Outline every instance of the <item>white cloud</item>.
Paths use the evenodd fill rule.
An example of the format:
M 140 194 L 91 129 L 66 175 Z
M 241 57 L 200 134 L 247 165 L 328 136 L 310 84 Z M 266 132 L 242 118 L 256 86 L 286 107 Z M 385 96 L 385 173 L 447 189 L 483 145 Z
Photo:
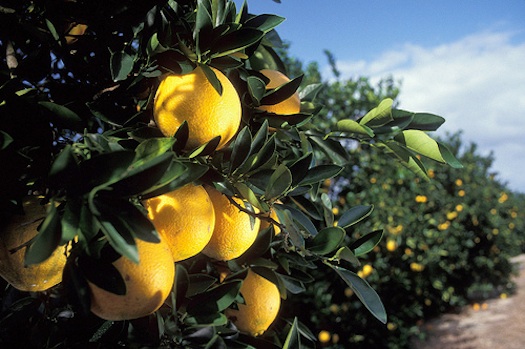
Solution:
M 444 116 L 447 121 L 439 132 L 462 130 L 465 142 L 476 142 L 482 155 L 493 151 L 495 159 L 493 170 L 499 173 L 502 180 L 507 181 L 512 189 L 525 192 L 525 42 L 512 43 L 513 34 L 508 32 L 485 32 L 468 36 L 458 41 L 434 47 L 425 47 L 409 44 L 384 53 L 374 61 L 338 62 L 338 67 L 344 77 L 369 76 L 374 81 L 390 76 L 402 81 L 400 99 L 400 108 L 413 111 L 427 111 Z

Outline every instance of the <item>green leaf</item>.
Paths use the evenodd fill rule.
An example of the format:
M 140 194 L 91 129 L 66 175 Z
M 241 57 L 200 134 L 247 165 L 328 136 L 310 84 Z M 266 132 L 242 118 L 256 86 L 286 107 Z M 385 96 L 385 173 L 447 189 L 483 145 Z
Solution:
M 302 348 L 301 344 L 300 335 L 298 327 L 298 321 L 297 317 L 295 317 L 292 325 L 288 333 L 282 348 L 285 349 L 300 349 Z
M 165 173 L 163 177 L 159 180 L 158 184 L 142 194 L 142 199 L 146 199 L 170 192 L 187 184 L 197 180 L 201 177 L 208 171 L 209 167 L 206 165 L 195 163 L 182 163 L 174 161 Z
M 44 101 L 39 101 L 38 104 L 51 112 L 55 116 L 51 120 L 54 124 L 62 126 L 66 128 L 70 128 L 74 129 L 80 127 L 82 124 L 82 120 L 77 113 L 74 112 L 70 109 L 62 105 L 57 104 L 52 102 Z
M 215 72 L 207 65 L 205 64 L 199 64 L 199 67 L 201 67 L 208 80 L 210 83 L 218 93 L 218 94 L 222 96 L 223 88 L 223 87 Z
M 257 105 L 260 105 L 261 99 L 263 98 L 266 91 L 266 85 L 264 81 L 258 77 L 254 76 L 249 76 L 247 79 L 248 93 L 249 91 L 250 95 Z
M 438 143 L 427 134 L 426 132 L 418 130 L 405 130 L 393 139 L 409 149 L 429 158 L 442 163 L 446 163 L 445 159 L 442 156 Z
M 371 127 L 377 126 L 381 126 L 393 120 L 392 113 L 393 99 L 387 98 L 380 102 L 378 106 L 370 111 L 361 119 L 360 118 L 359 124 L 364 125 Z
M 374 209 L 374 205 L 358 205 L 350 208 L 349 210 L 345 211 L 338 221 L 337 226 L 344 228 L 347 228 L 359 222 L 370 215 Z
M 386 311 L 378 295 L 372 287 L 364 280 L 354 273 L 341 267 L 330 265 L 348 285 L 352 289 L 359 299 L 371 313 L 373 315 L 385 325 L 387 321 L 387 316 Z
M 346 235 L 344 229 L 337 227 L 327 227 L 320 230 L 318 234 L 310 241 L 308 242 L 307 247 L 310 251 L 319 255 L 325 255 L 333 251 L 338 248 L 343 241 Z
M 202 293 L 206 292 L 212 286 L 216 283 L 217 279 L 211 275 L 198 273 L 200 274 L 189 274 L 189 281 L 188 288 L 185 296 L 190 298 Z
M 59 42 L 60 41 L 60 37 L 53 23 L 47 19 L 45 19 L 46 26 L 47 26 L 54 39 Z
M 113 152 L 100 154 L 80 163 L 79 167 L 79 171 L 81 178 L 78 189 L 81 193 L 89 191 L 93 188 L 106 183 L 110 183 L 118 180 L 123 173 L 128 169 L 135 157 L 135 153 L 132 151 L 125 150 L 123 151 L 115 151 Z
M 334 256 L 329 259 L 338 261 L 341 260 L 345 260 L 358 266 L 360 265 L 360 263 L 356 256 L 354 254 L 349 247 L 345 246 L 343 246 L 338 250 Z
M 289 167 L 290 171 L 292 174 L 292 186 L 296 186 L 305 178 L 308 173 L 308 169 L 309 169 L 313 161 L 313 153 L 309 152 L 298 159 Z
M 189 152 L 188 158 L 192 159 L 197 157 L 200 156 L 207 156 L 211 154 L 216 150 L 218 145 L 219 145 L 221 138 L 221 136 L 217 136 L 206 143 L 200 146 L 193 150 Z
M 369 252 L 379 243 L 383 236 L 383 230 L 377 230 L 363 236 L 351 244 L 350 248 L 353 252 L 355 256 L 360 256 L 365 254 Z
M 115 227 L 116 221 L 113 217 L 102 216 L 97 218 L 98 222 L 102 231 L 107 238 L 111 246 L 121 255 L 129 259 L 135 263 L 139 263 L 139 259 L 137 246 L 135 241 L 132 235 L 129 231 L 123 229 L 119 230 Z M 113 221 L 110 219 L 113 218 Z
M 249 128 L 246 126 L 239 132 L 234 141 L 233 146 L 230 162 L 230 174 L 234 173 L 238 170 L 251 154 L 251 149 L 252 137 Z
M 338 131 L 353 133 L 357 134 L 364 135 L 371 137 L 374 137 L 374 132 L 372 129 L 365 125 L 363 125 L 351 119 L 345 119 L 337 122 L 336 125 Z
M 276 150 L 275 134 L 271 136 L 257 153 L 253 161 L 253 163 L 250 169 L 252 171 L 264 166 L 271 160 Z M 257 134 L 255 138 L 257 140 Z
M 261 14 L 263 15 L 258 15 L 251 18 L 247 20 L 244 24 L 247 27 L 251 27 L 260 30 L 265 33 L 268 32 L 276 27 L 286 19 L 279 16 L 268 14 Z
M 72 146 L 67 144 L 66 146 L 58 155 L 53 162 L 50 169 L 48 177 L 48 181 L 51 188 L 67 188 L 72 185 L 74 185 L 75 181 L 79 178 L 80 174 L 77 162 L 73 153 Z
M 62 232 L 60 244 L 64 244 L 72 240 L 78 234 L 79 230 L 80 219 L 81 209 L 81 202 L 78 200 L 68 198 L 64 209 L 64 213 L 61 220 L 61 228 Z
M 116 51 L 111 54 L 110 61 L 111 74 L 113 81 L 119 81 L 126 80 L 128 76 L 133 69 L 134 63 L 134 57 L 131 55 L 123 51 Z
M 295 278 L 285 275 L 281 274 L 277 274 L 281 279 L 286 289 L 287 290 L 292 294 L 298 294 L 303 293 L 306 289 L 303 282 Z
M 210 289 L 204 293 L 199 294 L 192 298 L 188 304 L 187 310 L 190 315 L 200 315 L 217 313 L 222 311 L 230 306 L 235 300 L 239 292 L 242 282 L 241 280 L 231 280 L 233 281 L 225 282 Z
M 136 159 L 133 164 L 135 167 L 140 166 L 149 161 L 165 153 L 171 149 L 175 142 L 175 138 L 163 137 L 157 138 L 151 138 L 146 140 L 142 142 L 136 147 L 135 151 L 136 155 Z
M 303 102 L 313 102 L 317 96 L 319 92 L 324 88 L 323 84 L 319 83 L 317 84 L 310 84 L 304 87 L 299 93 L 300 100 Z
M 146 162 L 139 161 L 137 166 L 133 164 L 123 177 L 111 185 L 114 195 L 126 196 L 129 197 L 137 195 L 146 191 L 154 186 L 164 175 L 170 166 L 173 160 L 173 153 L 169 152 L 153 158 Z
M 303 186 L 305 185 L 318 183 L 326 179 L 331 178 L 338 175 L 345 168 L 338 165 L 319 165 L 308 170 L 306 176 L 300 181 L 299 185 Z
M 407 128 L 425 131 L 435 131 L 446 121 L 443 117 L 436 115 L 428 113 L 413 113 L 412 121 Z M 395 118 L 400 111 L 394 110 L 393 113 Z
M 292 175 L 289 169 L 284 164 L 280 164 L 274 172 L 270 178 L 264 195 L 266 199 L 271 201 L 279 197 L 285 193 L 289 188 L 292 182 Z
M 430 181 L 430 178 L 428 177 L 426 169 L 423 163 L 416 157 L 414 153 L 400 144 L 392 141 L 385 143 L 386 147 L 390 150 L 392 155 L 404 166 L 427 181 Z
M 4 150 L 5 149 L 13 142 L 13 138 L 10 135 L 3 131 L 0 131 L 0 150 Z
M 62 233 L 61 232 L 61 228 L 60 217 L 57 209 L 55 206 L 53 201 L 52 201 L 46 217 L 39 229 L 39 231 L 34 240 L 26 251 L 25 256 L 25 265 L 30 265 L 42 263 L 44 261 L 49 258 L 58 246 L 60 242 Z
M 265 207 L 268 205 L 263 206 L 263 205 L 258 199 L 254 192 L 244 183 L 240 182 L 238 182 L 234 184 L 234 186 L 239 192 L 246 201 L 247 201 L 253 206 L 259 209 L 259 210 L 266 211 Z
M 212 46 L 210 50 L 211 57 L 214 58 L 225 56 L 242 50 L 259 42 L 264 35 L 262 31 L 255 29 L 247 27 L 241 27 L 240 29 L 232 31 L 220 37 Z
M 282 209 L 288 210 L 291 214 L 294 220 L 295 221 L 307 231 L 310 235 L 314 236 L 318 234 L 317 228 L 315 226 L 311 221 L 304 213 L 297 209 L 288 205 L 280 205 L 284 208 Z
M 458 168 L 463 168 L 463 166 L 459 160 L 453 155 L 447 147 L 447 146 L 439 142 L 438 143 L 439 149 L 442 156 L 446 163 L 452 167 L 455 168 L 460 169 Z
M 302 75 L 295 78 L 276 88 L 269 90 L 266 94 L 261 100 L 261 105 L 274 105 L 279 103 L 287 99 L 295 93 L 300 86 L 304 75 Z

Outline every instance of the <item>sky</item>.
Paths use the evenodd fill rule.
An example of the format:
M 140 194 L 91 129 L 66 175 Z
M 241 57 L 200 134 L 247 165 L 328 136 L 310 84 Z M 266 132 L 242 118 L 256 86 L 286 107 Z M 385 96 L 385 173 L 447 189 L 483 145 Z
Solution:
M 513 190 L 525 193 L 525 0 L 436 0 L 430 1 L 402 0 L 392 1 L 366 0 L 281 0 L 280 4 L 270 0 L 248 0 L 249 12 L 255 14 L 272 13 L 287 18 L 276 30 L 283 40 L 290 43 L 290 54 L 305 63 L 318 62 L 326 79 L 332 78 L 324 52 L 325 48 L 333 53 L 343 78 L 366 76 L 375 82 L 383 78 L 391 77 L 400 82 L 399 109 L 430 112 L 443 116 L 447 121 L 438 132 L 438 136 L 461 130 L 464 143 L 477 143 L 480 154 L 487 155 L 492 153 L 495 159 L 492 170 Z

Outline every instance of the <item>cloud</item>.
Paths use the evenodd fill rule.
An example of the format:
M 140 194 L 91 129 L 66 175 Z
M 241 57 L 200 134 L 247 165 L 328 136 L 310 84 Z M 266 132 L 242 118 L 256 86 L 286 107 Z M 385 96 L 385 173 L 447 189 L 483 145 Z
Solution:
M 425 47 L 408 43 L 384 53 L 372 61 L 337 62 L 343 77 L 369 76 L 373 82 L 383 78 L 392 76 L 397 80 L 401 80 L 400 108 L 413 111 L 428 111 L 445 117 L 447 121 L 439 132 L 441 134 L 463 130 L 463 139 L 467 142 L 476 142 L 482 155 L 493 152 L 495 159 L 493 170 L 499 173 L 499 178 L 508 183 L 511 189 L 525 192 L 525 42 L 513 42 L 514 32 L 481 32 L 463 38 L 454 42 L 433 47 Z

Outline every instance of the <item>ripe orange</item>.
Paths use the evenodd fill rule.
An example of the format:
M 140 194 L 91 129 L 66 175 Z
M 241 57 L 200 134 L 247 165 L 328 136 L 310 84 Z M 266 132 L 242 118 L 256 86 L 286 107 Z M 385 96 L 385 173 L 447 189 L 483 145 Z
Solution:
M 196 255 L 206 246 L 211 239 L 215 223 L 215 216 L 213 206 L 209 196 L 205 189 L 201 186 L 196 186 L 192 184 L 188 184 L 171 192 L 147 200 L 144 204 L 148 211 L 148 217 L 154 225 L 159 233 L 162 239 L 166 241 L 172 253 L 173 258 L 175 262 L 183 260 Z
M 249 214 L 241 211 L 238 207 L 231 203 L 228 197 L 212 187 L 205 187 L 213 204 L 215 215 L 215 227 L 210 241 L 202 252 L 209 257 L 223 261 L 231 260 L 240 256 L 253 244 L 257 236 L 260 226 L 260 221 L 257 217 L 253 222 Z M 233 198 L 234 201 L 242 207 L 246 207 L 244 203 L 240 198 Z
M 139 318 L 151 314 L 160 308 L 169 295 L 173 286 L 175 275 L 175 265 L 168 245 L 163 240 L 159 243 L 151 243 L 136 239 L 140 259 L 138 264 L 125 257 L 121 257 L 112 263 L 121 274 L 126 285 L 126 295 L 118 295 L 103 289 L 88 281 L 91 292 L 91 311 L 100 318 L 108 320 L 117 321 Z
M 259 109 L 278 114 L 285 115 L 296 114 L 300 112 L 300 99 L 299 95 L 296 91 L 295 93 L 285 100 L 273 105 L 262 105 L 258 107 Z M 259 72 L 264 75 L 271 81 L 266 85 L 267 89 L 271 89 L 276 88 L 291 80 L 288 77 L 279 71 L 275 70 L 268 69 L 264 69 Z
M 70 23 L 68 23 L 65 33 L 65 38 L 68 45 L 72 44 L 78 41 L 78 36 L 84 35 L 84 34 L 87 29 L 87 25 L 83 24 L 79 24 L 74 22 Z
M 9 283 L 14 287 L 22 291 L 43 291 L 54 286 L 62 281 L 62 274 L 66 261 L 65 249 L 64 246 L 59 246 L 48 259 L 41 263 L 35 265 L 25 266 L 24 257 L 26 249 L 22 248 L 13 253 L 9 251 L 23 245 L 36 236 L 38 227 L 46 215 L 46 210 L 45 206 L 40 205 L 37 197 L 33 196 L 27 198 L 23 203 L 25 215 L 14 215 L 7 224 L 0 226 L 0 275 Z
M 202 145 L 217 136 L 222 136 L 217 150 L 222 148 L 237 132 L 240 125 L 242 112 L 240 98 L 231 81 L 219 70 L 212 68 L 222 85 L 223 90 L 221 95 L 216 91 L 207 78 L 202 68 L 198 66 L 193 72 L 183 75 L 169 75 L 161 82 L 156 92 L 153 110 L 155 122 L 165 136 L 173 136 L 179 127 L 184 121 L 188 121 L 189 131 L 189 137 L 187 148 L 192 148 Z
M 236 326 L 241 331 L 256 336 L 263 334 L 273 322 L 277 316 L 280 308 L 281 300 L 279 291 L 276 285 L 265 278 L 254 272 L 250 269 L 240 289 L 240 292 L 244 298 L 245 304 L 238 304 L 238 310 L 229 308 L 225 310 L 225 314 Z

